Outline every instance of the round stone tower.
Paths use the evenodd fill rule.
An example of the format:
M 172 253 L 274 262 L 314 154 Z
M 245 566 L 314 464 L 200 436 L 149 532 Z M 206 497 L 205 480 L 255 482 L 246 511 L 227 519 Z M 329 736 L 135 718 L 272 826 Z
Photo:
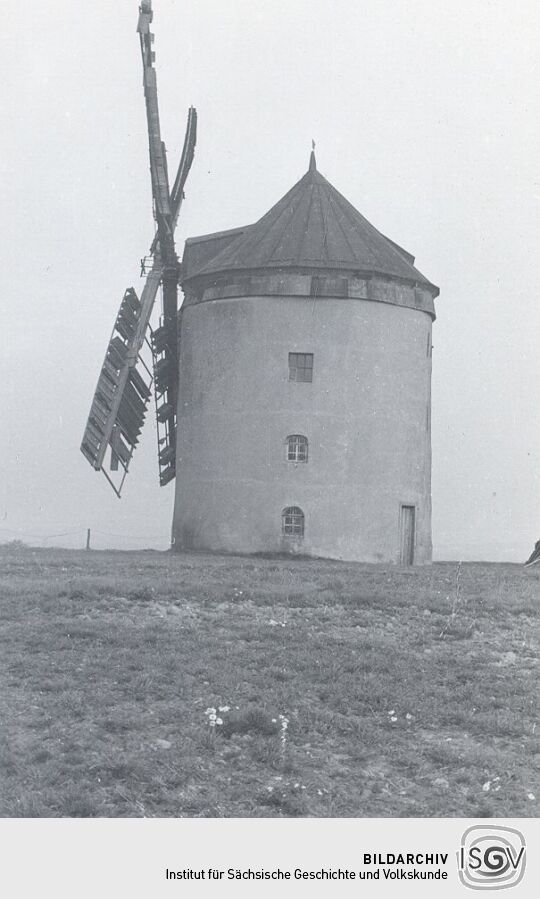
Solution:
M 176 497 L 173 526 L 173 548 L 240 552 L 286 552 L 348 560 L 419 565 L 431 561 L 431 489 L 430 403 L 432 326 L 437 288 L 414 267 L 414 257 L 376 230 L 317 170 L 313 153 L 307 174 L 255 225 L 187 240 L 182 265 L 185 299 L 180 315 Z

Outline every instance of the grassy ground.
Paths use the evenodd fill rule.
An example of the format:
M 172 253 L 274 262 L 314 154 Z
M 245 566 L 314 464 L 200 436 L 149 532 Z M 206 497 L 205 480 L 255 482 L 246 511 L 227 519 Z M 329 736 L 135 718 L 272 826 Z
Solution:
M 165 816 L 536 817 L 540 798 L 537 714 L 540 571 L 513 565 L 439 563 L 423 570 L 314 561 L 147 553 L 114 553 L 37 550 L 0 546 L 0 710 L 4 724 L 0 745 L 0 816 Z M 208 708 L 231 707 L 215 715 L 224 723 L 211 727 Z

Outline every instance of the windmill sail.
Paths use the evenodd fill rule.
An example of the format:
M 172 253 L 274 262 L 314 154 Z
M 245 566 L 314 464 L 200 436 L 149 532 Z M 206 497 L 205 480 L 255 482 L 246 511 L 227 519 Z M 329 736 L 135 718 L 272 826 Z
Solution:
M 184 188 L 193 160 L 196 143 L 197 129 L 197 112 L 194 106 L 189 108 L 184 143 L 178 170 L 171 194 L 171 209 L 174 229 L 176 227 L 184 195 Z M 160 236 L 156 234 L 150 249 L 150 254 L 153 255 L 157 250 Z
M 197 127 L 197 113 L 194 107 L 189 108 L 184 144 L 178 170 L 172 190 L 171 199 L 173 222 L 174 227 L 176 227 L 182 202 L 184 197 L 184 188 L 193 160 L 196 143 Z
M 156 417 L 158 437 L 158 460 L 160 485 L 164 486 L 175 477 L 177 380 L 178 362 L 177 336 L 178 285 L 179 267 L 175 254 L 173 264 L 169 267 L 170 277 L 163 277 L 163 313 L 160 327 L 152 333 L 151 343 L 154 369 L 154 386 L 156 402 Z M 197 116 L 195 108 L 191 107 L 189 112 L 183 149 L 179 166 L 171 194 L 171 207 L 173 230 L 176 225 L 184 195 L 183 190 L 193 159 L 196 142 Z M 158 233 L 150 251 L 156 252 L 159 240 Z
M 161 139 L 156 72 L 153 66 L 155 54 L 152 48 L 154 35 L 150 32 L 150 24 L 153 18 L 150 2 L 142 2 L 137 30 L 139 34 L 143 67 L 143 79 L 149 143 L 150 166 L 155 216 L 158 228 L 158 238 L 162 255 L 174 256 L 174 242 L 165 146 Z
M 81 450 L 95 470 L 103 470 L 115 492 L 119 496 L 146 417 L 147 406 L 151 396 L 152 377 L 141 355 L 151 313 L 161 278 L 160 267 L 150 271 L 140 300 L 132 287 L 126 290 L 117 316 L 95 392 L 81 446 Z M 114 471 L 123 470 L 120 481 L 115 483 L 102 466 L 109 445 L 111 449 L 110 470 Z
M 153 36 L 149 29 L 153 14 L 150 0 L 141 0 L 138 26 L 143 66 L 154 216 L 158 227 L 150 252 L 152 263 L 140 300 L 132 287 L 127 290 L 120 306 L 96 388 L 82 442 L 81 450 L 94 469 L 103 471 L 119 497 L 144 422 L 153 383 L 155 388 L 160 484 L 167 484 L 175 475 L 176 416 L 177 322 L 179 265 L 174 242 L 174 232 L 182 202 L 184 185 L 194 156 L 197 118 L 195 109 L 190 107 L 182 156 L 172 192 L 169 187 L 165 144 L 161 141 L 156 74 L 154 67 Z M 155 332 L 150 329 L 150 319 L 160 285 L 163 291 L 163 312 L 160 326 Z M 141 355 L 145 342 L 151 347 L 154 365 L 153 376 Z M 119 472 L 119 481 L 115 481 L 103 468 L 108 447 L 111 451 L 109 471 Z M 147 332 L 151 334 L 152 342 L 148 341 Z

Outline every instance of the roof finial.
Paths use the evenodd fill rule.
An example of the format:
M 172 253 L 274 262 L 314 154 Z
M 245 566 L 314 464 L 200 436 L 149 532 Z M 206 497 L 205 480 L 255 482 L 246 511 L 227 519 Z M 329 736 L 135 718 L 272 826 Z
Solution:
M 315 154 L 315 147 L 316 145 L 314 140 L 312 138 L 312 149 L 310 157 L 309 169 L 310 173 L 311 171 L 315 171 L 317 170 Z

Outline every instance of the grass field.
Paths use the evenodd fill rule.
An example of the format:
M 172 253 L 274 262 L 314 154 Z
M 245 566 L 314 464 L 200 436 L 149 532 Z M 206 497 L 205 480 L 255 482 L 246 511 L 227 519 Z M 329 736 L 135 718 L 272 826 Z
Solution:
M 438 563 L 421 570 L 313 560 L 29 549 L 10 545 L 0 547 L 1 619 L 0 680 L 0 816 L 228 817 L 247 816 L 417 817 L 536 817 L 540 798 L 540 757 L 537 722 L 540 571 L 514 565 Z

